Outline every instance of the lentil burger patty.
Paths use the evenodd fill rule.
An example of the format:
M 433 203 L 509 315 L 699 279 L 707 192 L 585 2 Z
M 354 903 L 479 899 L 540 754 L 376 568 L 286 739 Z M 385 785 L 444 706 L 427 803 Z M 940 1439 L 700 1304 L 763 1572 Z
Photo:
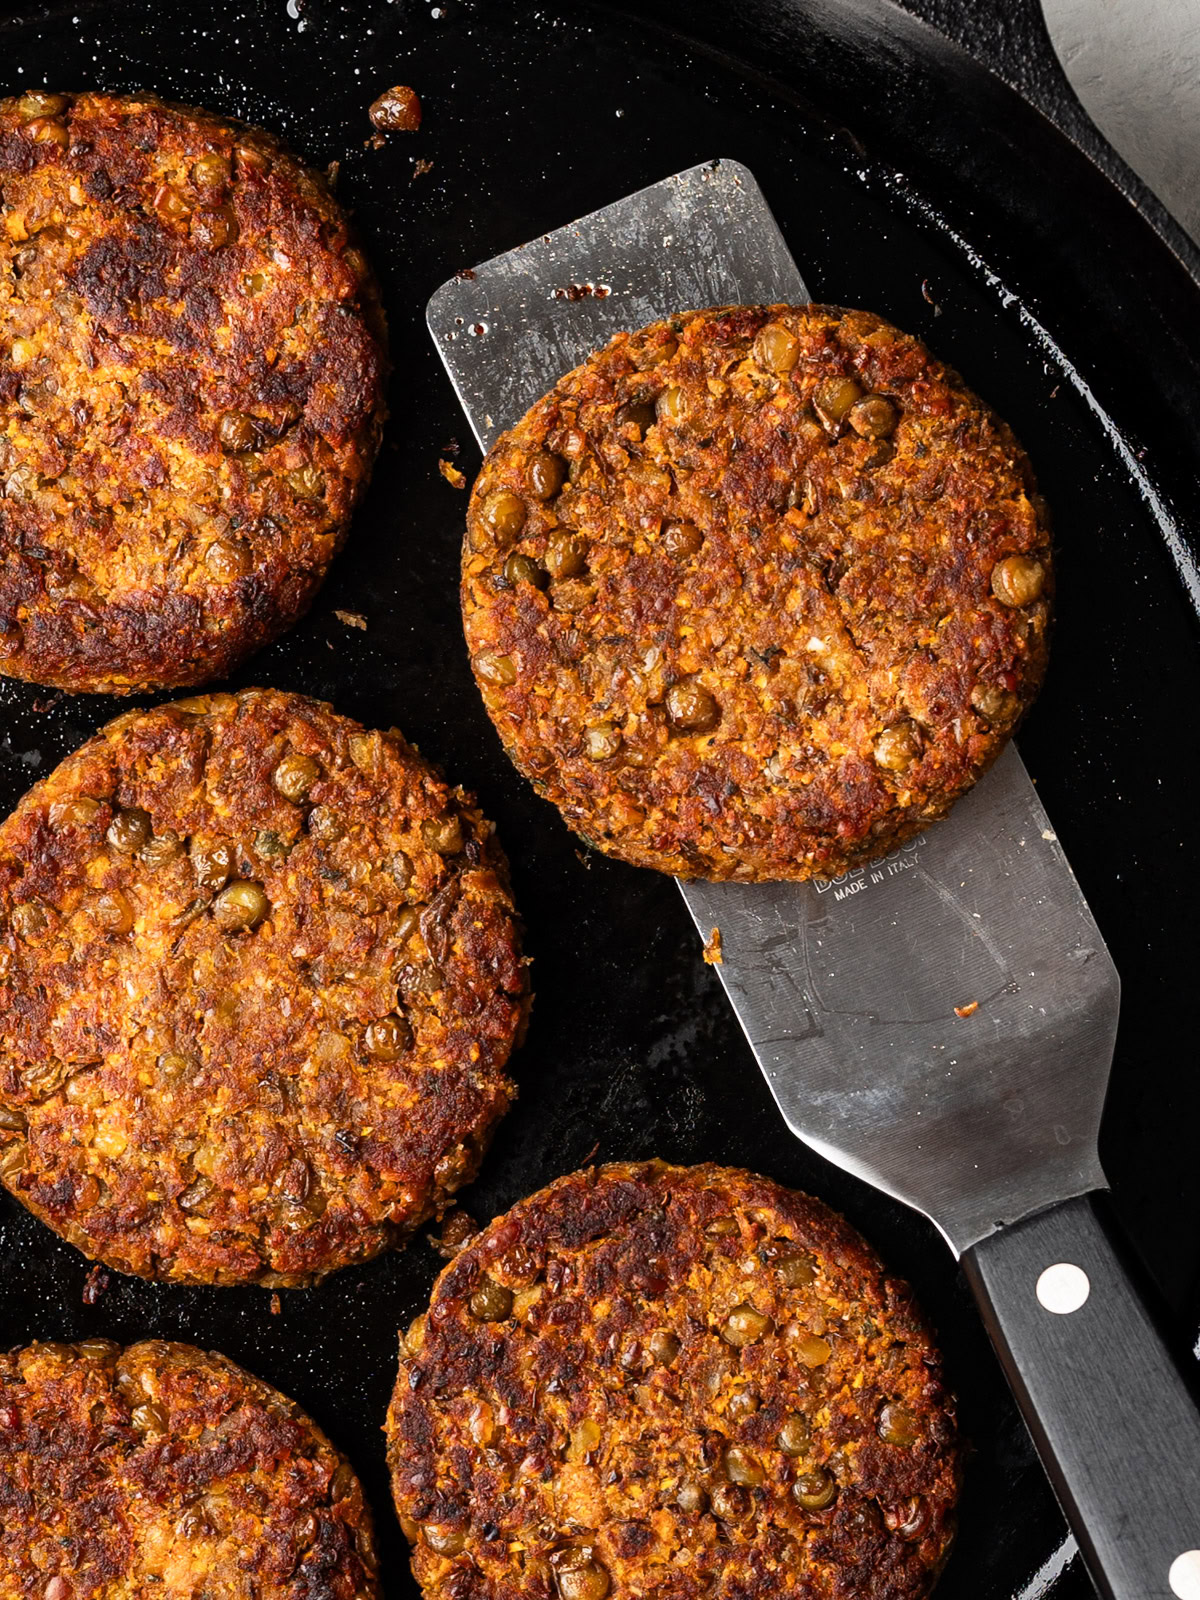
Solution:
M 20 1201 L 83 1250 L 124 1272 L 196 1282 L 298 1284 L 377 1253 L 435 1213 L 473 1172 L 514 1091 L 504 1066 L 525 1017 L 527 990 L 503 853 L 468 795 L 450 788 L 397 734 L 371 732 L 302 696 L 254 690 L 195 698 L 119 717 L 35 787 L 0 828 L 0 1176 Z
M 65 689 L 114 692 L 187 685 L 218 677 L 305 612 L 344 535 L 377 448 L 383 412 L 383 322 L 370 272 L 324 182 L 265 132 L 155 97 L 31 92 L 0 106 L 0 672 Z
M 462 567 L 465 628 L 476 678 L 515 764 L 590 842 L 621 859 L 691 878 L 762 880 L 830 876 L 887 852 L 945 813 L 996 757 L 1040 683 L 1046 662 L 1051 569 L 1048 528 L 1027 460 L 1008 428 L 916 340 L 867 312 L 781 305 L 703 310 L 621 336 L 561 380 L 488 454 L 473 491 Z
M 297 1405 L 223 1357 L 184 1344 L 148 1341 L 125 1348 L 96 1338 L 78 1345 L 36 1344 L 0 1356 L 0 1600 L 109 1600 L 152 1593 L 166 1597 L 221 1596 L 223 1600 L 368 1600 L 379 1593 L 370 1515 L 360 1485 L 349 1464 Z
M 653 1595 L 679 1600 L 716 1593 L 741 1597 L 913 1597 L 925 1594 L 948 1552 L 960 1475 L 953 1402 L 941 1384 L 939 1359 L 905 1285 L 889 1276 L 862 1238 L 821 1203 L 743 1171 L 653 1163 L 612 1165 L 566 1176 L 492 1223 L 442 1272 L 429 1310 L 406 1334 L 387 1427 L 394 1498 L 413 1549 L 413 1570 L 429 1600 L 585 1600 Z

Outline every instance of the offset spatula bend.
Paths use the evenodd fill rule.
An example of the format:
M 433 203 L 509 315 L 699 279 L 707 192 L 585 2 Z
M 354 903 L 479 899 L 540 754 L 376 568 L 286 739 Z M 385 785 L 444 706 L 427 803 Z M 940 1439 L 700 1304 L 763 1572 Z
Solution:
M 679 885 L 701 935 L 720 930 L 720 978 L 789 1127 L 824 1156 L 931 1217 L 959 1258 L 1097 1585 L 1115 1600 L 1200 1600 L 1200 1416 L 1098 1220 L 1092 1196 L 1105 1185 L 1096 1146 L 1118 1018 L 1119 980 L 1104 943 L 1017 752 L 1011 747 L 948 818 L 890 857 L 830 883 L 744 885 L 685 882 Z M 679 174 L 450 280 L 431 298 L 428 323 L 475 434 L 485 449 L 563 374 L 614 334 L 676 312 L 724 303 L 803 302 L 810 297 L 754 178 L 740 163 L 718 160 Z

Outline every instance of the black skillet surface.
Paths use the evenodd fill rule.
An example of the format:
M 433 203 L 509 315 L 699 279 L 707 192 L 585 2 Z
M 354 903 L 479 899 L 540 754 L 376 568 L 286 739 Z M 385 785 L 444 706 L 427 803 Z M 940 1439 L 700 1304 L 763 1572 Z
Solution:
M 1200 289 L 1148 224 L 1050 123 L 945 41 L 883 0 L 744 0 L 744 4 L 522 5 L 503 0 L 251 1 L 210 10 L 160 4 L 101 6 L 78 2 L 0 21 L 0 93 L 34 86 L 148 88 L 265 123 L 317 164 L 341 160 L 340 196 L 353 208 L 386 288 L 393 335 L 392 421 L 368 503 L 311 616 L 237 679 L 315 693 L 371 725 L 396 723 L 482 798 L 511 854 L 538 994 L 529 1041 L 516 1064 L 522 1092 L 465 1204 L 481 1219 L 588 1158 L 659 1156 L 743 1163 L 820 1194 L 848 1214 L 916 1285 L 941 1334 L 975 1453 L 942 1600 L 1090 1593 L 952 1260 L 930 1226 L 820 1161 L 785 1133 L 670 882 L 584 853 L 506 764 L 470 680 L 457 619 L 456 576 L 464 498 L 438 476 L 439 455 L 473 472 L 477 455 L 422 323 L 424 299 L 450 273 L 709 155 L 737 156 L 755 171 L 817 296 L 876 309 L 923 336 L 1015 424 L 1058 519 L 1060 612 L 1052 676 L 1020 743 L 1125 979 L 1125 997 L 1105 1149 L 1120 1216 L 1157 1279 L 1179 1340 L 1196 1323 L 1200 1176 L 1189 1146 L 1200 1098 L 1190 1047 L 1193 710 L 1200 678 L 1197 473 L 1200 466 Z M 267 1292 L 167 1288 L 112 1276 L 94 1304 L 83 1303 L 88 1264 L 5 1197 L 0 1203 L 0 1341 L 159 1334 L 222 1349 L 301 1401 L 355 1460 L 375 1504 L 391 1597 L 414 1594 L 388 1499 L 379 1432 L 394 1369 L 395 1330 L 421 1308 L 440 1262 L 424 1242 L 273 1306 Z M 120 707 L 105 698 L 69 698 L 8 683 L 0 687 L 0 805 L 5 806 Z M 426 105 L 423 131 L 366 151 L 368 101 L 395 82 L 415 85 Z M 977 0 L 909 0 L 963 18 Z M 366 631 L 343 624 L 336 610 L 365 615 Z

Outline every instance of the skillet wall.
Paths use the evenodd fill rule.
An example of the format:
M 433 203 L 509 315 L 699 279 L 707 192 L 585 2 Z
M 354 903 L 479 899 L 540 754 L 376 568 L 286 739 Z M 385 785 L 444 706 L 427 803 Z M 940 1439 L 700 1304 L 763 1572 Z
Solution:
M 395 722 L 482 797 L 511 853 L 539 992 L 529 1043 L 516 1065 L 523 1092 L 466 1204 L 481 1218 L 584 1159 L 648 1155 L 741 1162 L 821 1194 L 850 1215 L 919 1289 L 942 1334 L 977 1453 L 943 1597 L 1013 1595 L 1060 1543 L 1062 1525 L 950 1259 L 931 1228 L 823 1164 L 786 1136 L 670 884 L 582 853 L 506 764 L 469 678 L 454 591 L 463 500 L 437 474 L 446 453 L 470 474 L 478 458 L 420 320 L 426 295 L 454 270 L 714 153 L 738 156 L 754 169 L 816 294 L 875 308 L 922 335 L 1015 424 L 1057 513 L 1062 604 L 1051 682 L 1020 742 L 1125 978 L 1125 1009 L 1105 1151 L 1121 1213 L 1185 1325 L 1193 1321 L 1200 1183 L 1185 1134 L 1200 1108 L 1189 1052 L 1191 797 L 1185 779 L 1200 661 L 1196 620 L 1177 572 L 1196 548 L 1195 480 L 1200 461 L 1200 293 L 1143 221 L 1037 113 L 911 19 L 875 0 L 836 5 L 742 4 L 732 40 L 727 6 L 646 4 L 635 14 L 597 6 L 537 7 L 493 0 L 351 5 L 255 0 L 232 8 L 50 6 L 0 24 L 2 85 L 142 85 L 267 123 L 317 163 L 342 160 L 341 187 L 385 280 L 396 364 L 388 438 L 368 504 L 311 617 L 238 677 L 318 694 L 369 723 Z M 439 1262 L 423 1243 L 272 1310 L 266 1294 L 165 1289 L 114 1278 L 95 1306 L 82 1305 L 86 1265 L 7 1200 L 0 1202 L 0 1338 L 175 1335 L 225 1350 L 302 1400 L 366 1472 L 398 1594 L 410 1593 L 386 1499 L 377 1429 L 394 1367 L 394 1329 L 419 1309 Z M 0 805 L 5 805 L 119 707 L 5 684 L 0 689 Z M 1179 518 L 1177 559 L 1121 454 L 1029 316 L 1059 342 L 1128 439 L 1132 463 Z M 427 107 L 423 132 L 368 152 L 365 104 L 392 82 L 413 82 Z M 1076 1567 L 1054 1593 L 1087 1592 Z M 341 624 L 336 609 L 364 614 L 366 632 Z M 671 35 L 682 19 L 705 49 Z

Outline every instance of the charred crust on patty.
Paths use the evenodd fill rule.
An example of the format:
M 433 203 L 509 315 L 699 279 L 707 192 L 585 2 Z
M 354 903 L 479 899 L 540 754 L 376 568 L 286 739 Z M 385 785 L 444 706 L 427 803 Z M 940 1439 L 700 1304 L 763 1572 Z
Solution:
M 0 1593 L 15 1600 L 75 1600 L 151 1592 L 222 1595 L 237 1600 L 319 1594 L 330 1600 L 372 1600 L 380 1593 L 371 1519 L 360 1484 L 349 1463 L 296 1404 L 226 1359 L 183 1344 L 149 1341 L 126 1347 L 95 1338 L 76 1345 L 37 1343 L 0 1356 Z
M 69 690 L 112 692 L 192 685 L 221 676 L 303 615 L 342 541 L 373 462 L 382 427 L 385 342 L 382 309 L 370 270 L 326 184 L 269 134 L 212 113 L 143 96 L 34 92 L 0 101 L 0 634 L 0 673 Z
M 386 1426 L 394 1499 L 412 1549 L 413 1572 L 428 1600 L 592 1600 L 651 1592 L 682 1600 L 715 1592 L 837 1600 L 856 1593 L 906 1600 L 925 1595 L 949 1552 L 962 1468 L 954 1401 L 943 1384 L 940 1358 L 906 1284 L 890 1275 L 854 1229 L 819 1202 L 744 1171 L 647 1163 L 610 1165 L 569 1175 L 513 1208 L 469 1241 L 436 1282 L 430 1307 L 401 1337 L 399 1373 Z
M 0 829 L 0 1178 L 20 1201 L 87 1254 L 127 1273 L 205 1283 L 302 1284 L 379 1252 L 446 1208 L 454 1191 L 470 1179 L 515 1090 L 505 1066 L 529 1008 L 526 978 L 504 857 L 489 823 L 394 731 L 372 732 L 314 700 L 270 690 L 184 700 L 117 718 L 26 795 Z
M 574 829 L 607 854 L 686 877 L 751 880 L 825 878 L 890 852 L 942 815 L 996 758 L 1040 684 L 1046 665 L 1052 574 L 1048 521 L 1026 457 L 1007 426 L 917 340 L 864 311 L 778 305 L 700 310 L 618 337 L 563 379 L 490 450 L 473 489 L 463 554 L 462 599 L 468 649 L 480 691 L 511 758 Z

